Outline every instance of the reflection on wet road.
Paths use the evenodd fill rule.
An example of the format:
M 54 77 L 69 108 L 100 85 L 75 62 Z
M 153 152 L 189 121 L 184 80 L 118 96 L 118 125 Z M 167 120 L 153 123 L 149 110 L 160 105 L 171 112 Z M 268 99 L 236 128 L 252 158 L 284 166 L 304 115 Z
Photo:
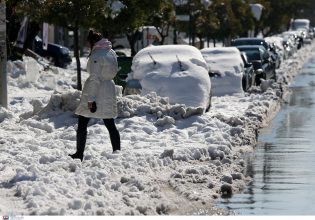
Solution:
M 239 215 L 315 215 L 315 126 L 315 57 L 301 70 L 301 74 L 295 78 L 295 82 L 291 86 L 292 93 L 288 104 L 284 105 L 282 109 L 273 121 L 270 126 L 264 129 L 260 132 L 259 141 L 256 147 L 254 154 L 246 156 L 249 164 L 248 175 L 253 176 L 253 181 L 245 191 L 241 194 L 236 195 L 229 199 L 220 200 L 218 207 L 227 208 Z

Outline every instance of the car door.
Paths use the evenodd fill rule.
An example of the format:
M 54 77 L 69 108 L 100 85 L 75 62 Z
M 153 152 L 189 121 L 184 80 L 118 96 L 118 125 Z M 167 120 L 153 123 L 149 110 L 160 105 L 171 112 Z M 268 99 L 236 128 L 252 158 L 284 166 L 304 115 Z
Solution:
M 265 74 L 265 79 L 270 79 L 274 78 L 275 64 L 274 66 L 272 59 L 271 61 L 270 55 L 268 51 L 263 51 L 262 54 L 262 64 L 264 71 L 266 75 Z

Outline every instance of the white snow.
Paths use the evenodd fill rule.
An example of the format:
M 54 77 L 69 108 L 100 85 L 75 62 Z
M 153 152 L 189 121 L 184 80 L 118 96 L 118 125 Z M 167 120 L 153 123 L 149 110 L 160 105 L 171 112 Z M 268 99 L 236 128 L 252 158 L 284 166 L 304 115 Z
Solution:
M 213 48 L 205 48 L 201 50 L 203 56 L 208 65 L 209 71 L 219 74 L 211 78 L 212 95 L 214 96 L 233 95 L 237 93 L 239 94 L 243 94 L 242 81 L 243 76 L 244 72 L 244 64 L 241 57 L 240 52 L 236 47 L 217 47 Z
M 314 43 L 301 49 L 289 60 L 284 61 L 277 73 L 278 83 L 265 83 L 264 93 L 258 86 L 242 96 L 233 96 L 213 97 L 210 112 L 202 114 L 198 108 L 189 108 L 180 104 L 169 104 L 169 100 L 152 93 L 142 96 L 136 95 L 119 98 L 119 117 L 115 121 L 121 136 L 122 150 L 116 154 L 111 154 L 111 146 L 108 133 L 102 121 L 92 120 L 89 125 L 84 161 L 73 160 L 66 155 L 75 152 L 77 119 L 73 112 L 79 100 L 80 92 L 74 90 L 76 75 L 75 70 L 54 68 L 47 70 L 27 63 L 33 62 L 31 58 L 25 58 L 24 62 L 8 62 L 8 79 L 9 105 L 8 109 L 0 108 L 0 146 L 1 150 L 0 165 L 0 215 L 155 215 L 162 214 L 172 215 L 200 213 L 215 214 L 223 214 L 221 210 L 213 209 L 213 201 L 223 193 L 235 193 L 244 188 L 250 178 L 243 175 L 247 165 L 242 158 L 242 153 L 251 150 L 256 141 L 257 130 L 268 123 L 280 107 L 279 103 L 288 84 L 311 55 L 315 47 Z M 184 55 L 179 53 L 179 58 L 184 61 Z M 87 78 L 87 73 L 83 71 L 83 79 Z M 150 58 L 145 58 L 150 63 Z

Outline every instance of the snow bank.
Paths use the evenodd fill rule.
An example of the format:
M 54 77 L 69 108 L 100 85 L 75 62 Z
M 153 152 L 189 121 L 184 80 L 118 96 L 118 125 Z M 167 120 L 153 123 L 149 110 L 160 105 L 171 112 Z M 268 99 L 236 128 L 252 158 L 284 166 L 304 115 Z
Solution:
M 168 124 L 175 124 L 175 120 L 187 118 L 196 115 L 203 115 L 204 109 L 200 107 L 195 108 L 186 106 L 182 104 L 170 105 L 167 97 L 163 98 L 158 96 L 153 92 L 144 96 L 134 95 L 122 96 L 118 96 L 118 118 L 124 118 L 136 116 L 142 116 L 148 114 L 154 115 L 156 118 L 156 126 L 164 126 Z M 53 117 L 57 115 L 62 114 L 65 112 L 69 112 L 73 114 L 78 105 L 80 100 L 81 92 L 77 90 L 71 90 L 62 92 L 54 91 L 49 100 L 48 104 L 45 105 L 38 100 L 32 100 L 33 110 L 19 116 L 25 119 L 35 115 L 41 118 Z
M 0 107 L 0 123 L 4 121 L 4 120 L 8 118 L 9 119 L 13 117 L 13 114 L 6 109 L 1 106 Z
M 176 120 L 190 117 L 190 116 L 203 114 L 204 110 L 202 107 L 187 107 L 182 104 L 176 104 L 170 105 L 168 97 L 159 97 L 154 91 L 144 96 L 131 95 L 120 97 L 118 101 L 118 117 L 125 117 L 140 116 L 146 114 L 152 114 L 156 116 L 156 118 L 160 119 L 168 116 Z M 161 125 L 161 120 L 157 123 Z

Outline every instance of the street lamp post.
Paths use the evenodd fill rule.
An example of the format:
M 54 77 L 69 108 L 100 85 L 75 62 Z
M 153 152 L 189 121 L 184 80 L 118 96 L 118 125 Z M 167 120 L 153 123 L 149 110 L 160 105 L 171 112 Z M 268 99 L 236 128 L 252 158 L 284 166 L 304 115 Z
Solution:
M 5 0 L 0 0 L 0 105 L 6 108 L 7 108 L 7 78 L 6 65 L 7 61 L 6 50 L 6 17 Z

